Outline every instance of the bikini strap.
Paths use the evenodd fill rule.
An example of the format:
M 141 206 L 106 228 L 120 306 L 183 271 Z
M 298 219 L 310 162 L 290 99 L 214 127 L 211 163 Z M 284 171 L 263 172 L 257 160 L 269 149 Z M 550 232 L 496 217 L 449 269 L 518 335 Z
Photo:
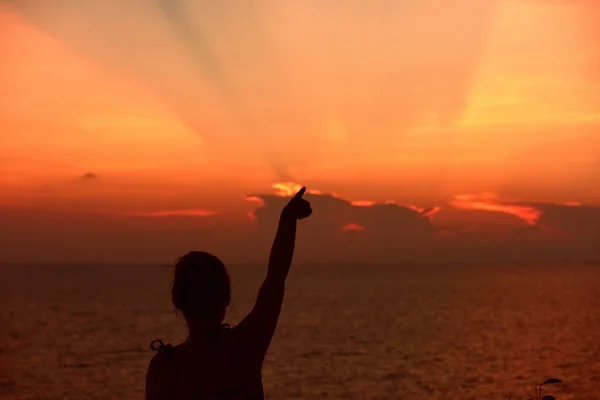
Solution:
M 169 351 L 173 349 L 173 345 L 169 344 L 165 344 L 162 340 L 158 339 L 153 341 L 152 341 L 150 345 L 151 350 L 156 351 L 165 351 L 165 352 Z

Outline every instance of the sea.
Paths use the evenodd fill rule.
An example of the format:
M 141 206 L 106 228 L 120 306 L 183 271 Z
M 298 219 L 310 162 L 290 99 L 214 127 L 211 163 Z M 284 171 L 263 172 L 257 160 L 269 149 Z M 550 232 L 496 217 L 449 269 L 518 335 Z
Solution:
M 288 281 L 284 309 L 265 364 L 264 383 L 267 399 L 416 399 L 535 399 L 534 389 L 549 377 L 563 382 L 544 386 L 544 395 L 553 394 L 557 399 L 600 400 L 600 266 L 596 265 L 294 265 Z M 158 338 L 174 344 L 186 339 L 185 321 L 173 309 L 169 297 L 172 269 L 158 265 L 0 265 L 0 399 L 57 400 L 143 399 L 147 365 L 153 355 L 149 342 Z M 233 288 L 233 302 L 226 320 L 235 325 L 251 309 L 266 266 L 230 266 Z

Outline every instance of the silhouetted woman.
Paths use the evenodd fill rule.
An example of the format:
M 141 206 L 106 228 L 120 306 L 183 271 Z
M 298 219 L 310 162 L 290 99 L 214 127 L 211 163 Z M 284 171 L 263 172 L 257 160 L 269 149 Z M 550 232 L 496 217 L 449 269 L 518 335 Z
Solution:
M 236 326 L 231 328 L 223 322 L 230 299 L 230 281 L 225 265 L 216 257 L 206 252 L 189 252 L 176 263 L 172 291 L 172 300 L 175 307 L 181 311 L 187 323 L 189 335 L 186 341 L 176 346 L 166 345 L 159 341 L 153 342 L 152 347 L 159 350 L 150 362 L 146 378 L 146 400 L 166 400 L 237 399 L 252 400 L 264 398 L 261 373 L 264 359 L 276 327 L 283 301 L 286 278 L 293 258 L 297 221 L 310 216 L 312 212 L 309 202 L 302 198 L 307 188 L 302 188 L 283 209 L 270 255 L 267 275 L 260 289 L 253 310 Z

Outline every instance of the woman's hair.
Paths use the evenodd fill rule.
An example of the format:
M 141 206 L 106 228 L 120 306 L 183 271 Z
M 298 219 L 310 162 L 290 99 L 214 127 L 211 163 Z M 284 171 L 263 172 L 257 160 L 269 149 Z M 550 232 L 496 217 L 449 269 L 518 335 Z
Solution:
M 212 254 L 204 252 L 192 251 L 180 258 L 175 265 L 174 278 L 172 288 L 172 301 L 176 309 L 182 312 L 185 318 L 212 319 L 216 319 L 223 316 L 224 311 L 230 303 L 231 296 L 230 279 L 225 266 L 222 261 Z

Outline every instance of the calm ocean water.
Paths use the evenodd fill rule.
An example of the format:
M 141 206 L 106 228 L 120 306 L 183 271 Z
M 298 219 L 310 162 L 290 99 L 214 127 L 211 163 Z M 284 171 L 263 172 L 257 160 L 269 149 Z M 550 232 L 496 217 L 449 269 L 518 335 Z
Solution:
M 269 399 L 509 399 L 533 398 L 533 387 L 549 376 L 564 379 L 564 383 L 546 388 L 559 399 L 600 399 L 600 266 L 521 267 L 475 266 L 463 267 L 435 266 L 295 266 L 289 281 L 285 306 L 264 372 L 265 389 Z M 167 267 L 115 266 L 32 266 L 0 267 L 1 342 L 0 365 L 0 399 L 143 399 L 145 367 L 151 357 L 149 342 L 159 337 L 175 343 L 185 338 L 184 322 L 173 313 L 168 294 L 171 272 Z M 265 268 L 231 267 L 234 303 L 228 319 L 235 323 L 250 309 Z

